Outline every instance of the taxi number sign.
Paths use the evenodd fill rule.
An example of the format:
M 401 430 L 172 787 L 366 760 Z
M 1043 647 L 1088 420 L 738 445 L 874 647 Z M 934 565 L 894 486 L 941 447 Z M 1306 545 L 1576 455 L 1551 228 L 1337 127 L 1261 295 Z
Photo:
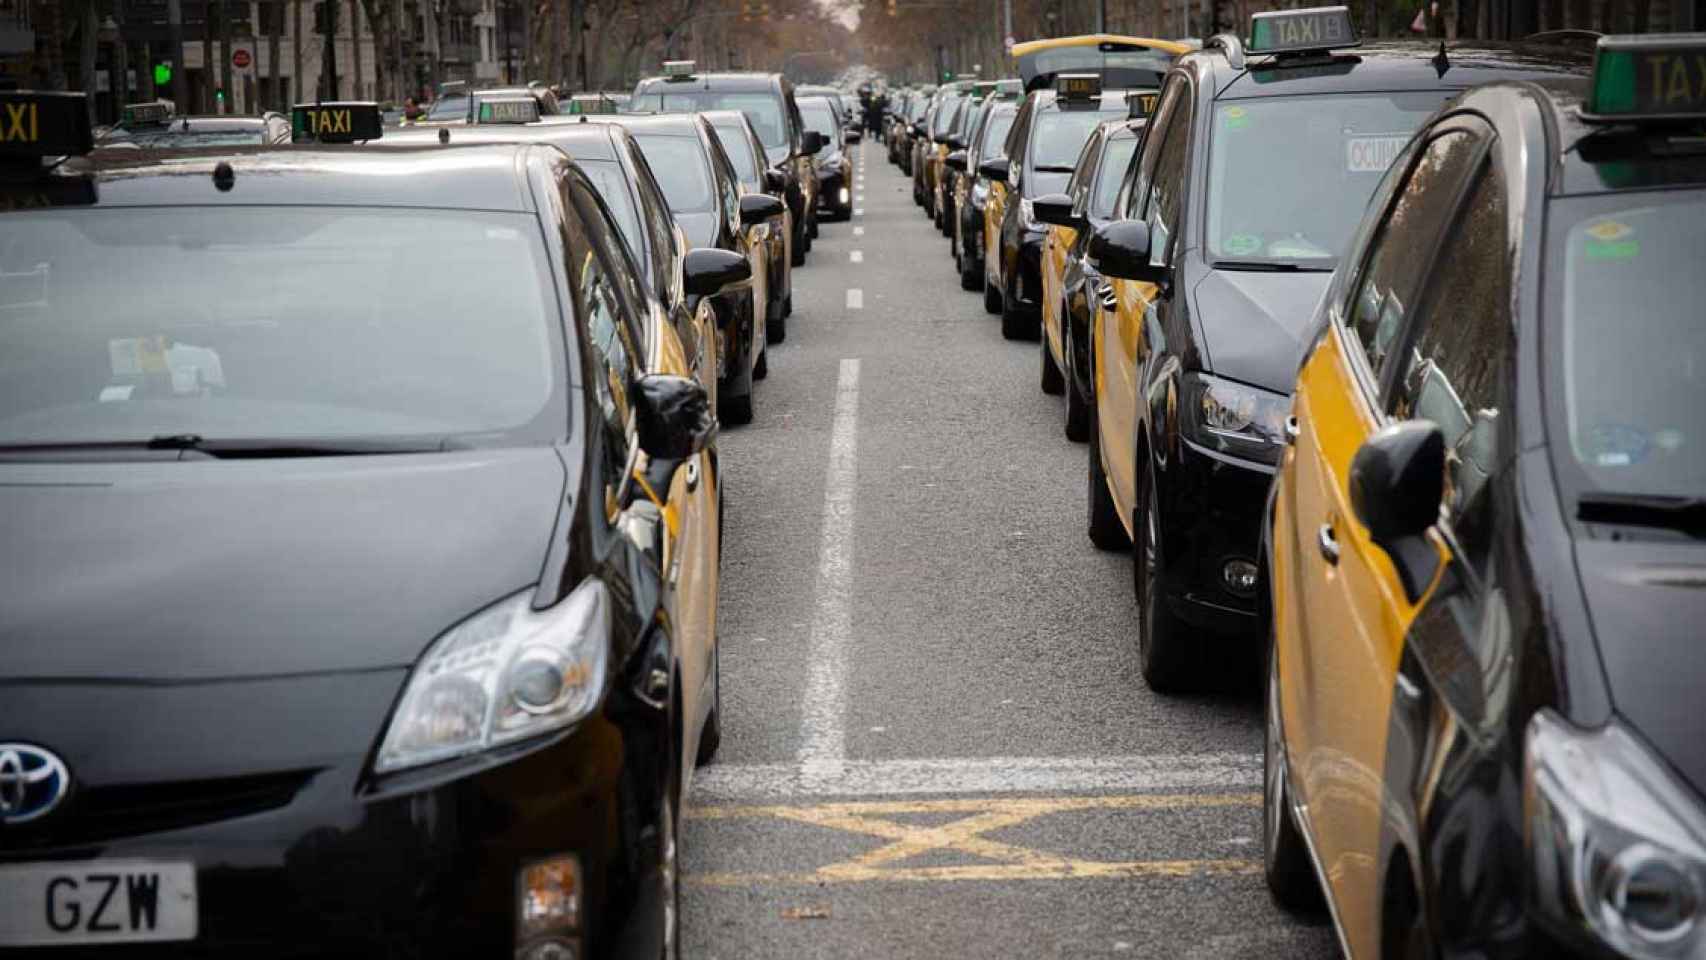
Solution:
M 337 143 L 372 140 L 382 137 L 382 123 L 375 104 L 360 102 L 341 102 L 318 104 L 299 104 L 292 109 L 292 129 L 293 141 L 316 140 L 326 143 Z
M 1346 170 L 1352 173 L 1380 173 L 1388 169 L 1410 138 L 1405 134 L 1361 136 L 1348 138 L 1346 145 Z
M 1610 49 L 1602 52 L 1597 68 L 1590 111 L 1598 114 L 1658 117 L 1706 114 L 1706 49 Z
M 303 112 L 305 131 L 314 136 L 345 134 L 351 134 L 352 112 L 346 109 L 326 110 L 308 110 Z
M 83 94 L 0 92 L 0 157 L 35 157 L 83 154 L 92 148 L 92 135 Z
M 1333 49 L 1357 45 L 1357 40 L 1347 7 L 1339 6 L 1300 10 L 1260 13 L 1252 15 L 1250 53 L 1261 53 Z
M 480 108 L 480 119 L 485 122 L 504 123 L 528 123 L 538 119 L 539 113 L 536 101 L 516 99 L 514 100 L 499 100 L 483 102 Z
M 1094 94 L 1097 84 L 1093 78 L 1085 77 L 1067 77 L 1062 80 L 1062 93 L 1068 96 L 1089 96 Z

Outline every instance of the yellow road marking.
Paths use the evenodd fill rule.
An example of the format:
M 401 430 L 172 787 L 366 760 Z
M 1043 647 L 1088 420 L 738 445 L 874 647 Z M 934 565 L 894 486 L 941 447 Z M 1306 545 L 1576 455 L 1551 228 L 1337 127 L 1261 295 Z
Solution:
M 1138 795 L 840 802 L 815 805 L 713 806 L 690 810 L 690 820 L 776 819 L 819 826 L 891 841 L 871 851 L 803 873 L 713 873 L 688 876 L 689 883 L 710 886 L 795 885 L 881 881 L 1037 880 L 1158 876 L 1243 875 L 1260 871 L 1259 862 L 1239 859 L 1171 860 L 1109 862 L 1080 859 L 988 839 L 985 834 L 1060 812 L 1090 810 L 1153 810 L 1260 806 L 1258 794 Z M 935 851 L 953 851 L 995 862 L 987 864 L 903 868 L 892 864 Z M 944 825 L 920 826 L 885 819 L 899 814 L 969 813 Z

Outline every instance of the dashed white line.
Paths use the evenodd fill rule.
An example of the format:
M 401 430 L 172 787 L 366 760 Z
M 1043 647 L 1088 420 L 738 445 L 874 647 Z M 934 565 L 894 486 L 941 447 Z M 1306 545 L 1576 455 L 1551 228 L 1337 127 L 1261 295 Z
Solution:
M 863 208 L 855 208 L 854 215 L 862 217 L 864 214 Z
M 862 263 L 864 258 L 861 250 L 853 250 L 849 254 L 851 263 Z
M 851 573 L 854 550 L 854 515 L 857 467 L 857 431 L 860 360 L 851 358 L 841 360 L 831 435 L 815 593 L 815 610 L 810 630 L 810 664 L 803 698 L 802 743 L 797 755 L 802 783 L 832 782 L 844 776 L 847 659 L 851 638 Z M 858 290 L 849 290 L 850 307 Z
M 864 236 L 864 226 L 854 226 L 852 232 L 854 236 Z
M 827 754 L 807 760 L 803 748 L 801 764 L 739 764 L 706 766 L 695 773 L 693 791 L 696 804 L 811 796 L 862 797 L 965 794 L 1167 792 L 1186 790 L 1247 790 L 1260 785 L 1262 761 L 1260 754 L 1230 753 L 1085 757 L 968 757 L 883 760 L 849 760 L 837 753 L 831 763 Z M 808 712 L 815 702 L 807 700 Z
M 850 310 L 855 310 L 862 309 L 863 303 L 862 289 L 858 288 L 848 288 L 846 295 L 846 308 Z

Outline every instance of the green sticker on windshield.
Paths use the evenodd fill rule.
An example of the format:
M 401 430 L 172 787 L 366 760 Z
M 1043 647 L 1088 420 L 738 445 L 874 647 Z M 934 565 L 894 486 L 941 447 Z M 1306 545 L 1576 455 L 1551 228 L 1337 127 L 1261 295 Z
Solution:
M 1223 125 L 1230 130 L 1242 129 L 1248 126 L 1249 120 L 1246 110 L 1242 107 L 1234 106 L 1226 109 L 1223 113 Z
M 1260 238 L 1254 235 L 1246 234 L 1237 234 L 1227 237 L 1222 246 L 1224 252 L 1237 256 L 1245 256 L 1257 252 L 1263 246 Z
M 1620 221 L 1606 220 L 1596 224 L 1585 231 L 1587 239 L 1584 251 L 1589 260 L 1623 260 L 1639 256 L 1640 244 L 1634 237 L 1635 229 Z

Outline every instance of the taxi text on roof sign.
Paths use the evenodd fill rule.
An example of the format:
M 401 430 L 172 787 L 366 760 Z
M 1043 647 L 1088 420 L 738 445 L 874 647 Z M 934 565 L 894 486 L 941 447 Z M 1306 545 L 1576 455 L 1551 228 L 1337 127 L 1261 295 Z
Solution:
M 1610 36 L 1600 38 L 1596 48 L 1590 92 L 1582 112 L 1585 119 L 1619 121 L 1706 118 L 1706 34 L 1665 34 Z
M 171 118 L 172 110 L 166 103 L 158 101 L 128 104 L 122 108 L 121 125 L 127 127 L 135 127 L 164 124 Z
M 1251 18 L 1251 38 L 1246 51 L 1253 54 L 1332 50 L 1360 45 L 1347 6 L 1334 6 L 1294 10 L 1276 11 L 1253 14 Z
M 0 160 L 16 160 L 85 154 L 93 148 L 93 138 L 84 94 L 23 91 L 0 92 Z
M 342 143 L 378 139 L 382 136 L 382 118 L 377 104 L 372 102 L 327 102 L 316 104 L 297 104 L 292 111 L 292 141 L 300 142 Z
M 693 76 L 696 66 L 696 61 L 690 60 L 666 60 L 663 64 L 665 77 L 685 79 Z
M 538 101 L 530 96 L 480 101 L 477 122 L 484 124 L 529 123 L 537 121 L 540 116 Z
M 1102 94 L 1102 77 L 1096 74 L 1060 74 L 1056 81 L 1058 96 L 1063 99 L 1088 99 L 1098 97 Z

